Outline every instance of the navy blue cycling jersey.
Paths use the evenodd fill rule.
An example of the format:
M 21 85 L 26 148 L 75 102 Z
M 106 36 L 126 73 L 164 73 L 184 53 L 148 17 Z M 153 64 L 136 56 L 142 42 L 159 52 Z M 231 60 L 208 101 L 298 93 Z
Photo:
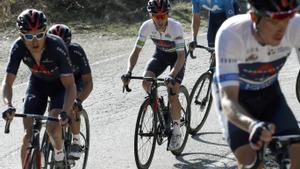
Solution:
M 45 47 L 41 55 L 40 64 L 38 65 L 28 49 L 26 47 L 22 39 L 20 38 L 17 39 L 12 46 L 10 53 L 10 58 L 7 67 L 6 72 L 9 73 L 17 74 L 20 64 L 21 60 L 28 66 L 31 71 L 32 75 L 44 81 L 52 81 L 57 80 L 60 76 L 64 76 L 68 75 L 73 74 L 71 66 L 71 61 L 68 54 L 68 51 L 62 40 L 56 36 L 48 34 L 47 33 Z
M 83 49 L 79 44 L 75 43 L 70 43 L 68 46 L 69 54 L 72 64 L 72 68 L 74 75 L 76 81 L 80 79 L 81 79 L 81 75 L 87 74 L 91 73 L 91 71 L 89 63 L 86 55 Z

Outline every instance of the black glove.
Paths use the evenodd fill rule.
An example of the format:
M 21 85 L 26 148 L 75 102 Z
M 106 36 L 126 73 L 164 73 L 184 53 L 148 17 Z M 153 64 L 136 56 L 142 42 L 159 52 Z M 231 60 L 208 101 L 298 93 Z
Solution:
M 12 115 L 12 113 L 16 112 L 16 109 L 14 107 L 10 106 L 2 113 L 2 118 L 6 120 L 8 114 L 11 115 Z
M 172 85 L 175 85 L 176 81 L 172 76 L 168 75 L 168 76 L 164 78 L 164 81 L 167 86 L 170 82 Z
M 262 134 L 262 131 L 267 129 L 268 131 L 269 129 L 269 127 L 270 123 L 258 121 L 254 122 L 250 125 L 250 133 L 249 140 L 250 144 L 255 145 L 253 146 L 258 147 L 258 141 L 260 141 L 260 138 Z
M 82 101 L 81 100 L 77 98 L 77 100 L 76 98 L 73 105 L 76 110 L 81 111 L 83 110 L 82 103 Z
M 127 72 L 127 73 L 122 75 L 121 78 L 123 81 L 128 81 L 132 74 L 131 72 Z
M 188 43 L 189 50 L 194 50 L 196 48 L 197 42 L 198 41 L 192 41 Z
M 65 120 L 69 121 L 68 113 L 64 111 L 63 111 L 59 113 L 59 119 L 63 121 L 67 121 Z

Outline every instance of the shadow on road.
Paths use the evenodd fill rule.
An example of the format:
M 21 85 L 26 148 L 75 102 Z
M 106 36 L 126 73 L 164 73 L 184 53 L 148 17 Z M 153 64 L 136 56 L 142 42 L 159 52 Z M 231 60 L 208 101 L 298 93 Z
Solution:
M 235 159 L 226 157 L 226 155 L 221 155 L 209 153 L 202 153 L 198 152 L 200 153 L 185 153 L 180 156 L 176 157 L 177 160 L 181 162 L 180 163 L 174 164 L 174 168 L 187 169 L 236 169 L 236 166 L 232 166 L 230 167 L 224 162 L 220 164 L 220 162 L 216 160 L 211 160 L 214 159 L 223 159 L 231 161 L 232 161 Z M 204 156 L 208 158 L 198 158 L 190 159 L 186 160 L 185 158 L 189 157 L 187 156 Z M 218 162 L 217 166 L 215 163 L 217 163 Z M 224 167 L 220 167 L 220 165 L 222 166 Z
M 222 133 L 220 132 L 201 132 L 203 133 L 199 133 L 193 136 L 191 136 L 191 138 L 197 141 L 208 144 L 219 146 L 223 146 L 227 147 L 229 145 L 225 144 L 217 143 L 206 140 L 201 137 L 201 136 L 208 135 L 222 135 Z M 225 141 L 224 138 L 223 140 Z

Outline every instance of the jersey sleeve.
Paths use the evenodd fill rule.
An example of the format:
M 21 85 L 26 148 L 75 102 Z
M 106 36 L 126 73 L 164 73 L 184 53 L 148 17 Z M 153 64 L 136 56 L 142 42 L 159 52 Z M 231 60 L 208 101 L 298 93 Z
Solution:
M 81 55 L 79 56 L 80 60 L 79 64 L 80 63 L 79 67 L 80 65 L 80 71 L 83 76 L 83 74 L 87 74 L 91 73 L 91 70 L 88 59 L 87 58 L 86 54 L 81 46 L 78 46 L 78 51 L 79 51 Z
M 298 14 L 292 19 L 291 19 L 286 32 L 287 32 L 287 37 L 289 41 L 291 44 L 291 46 L 295 47 L 297 56 L 298 58 L 299 63 L 300 61 L 300 36 L 296 36 L 300 34 L 300 28 L 299 30 L 300 24 L 300 15 Z
M 149 34 L 149 29 L 150 31 L 149 26 L 151 26 L 147 23 L 149 23 L 149 19 L 148 21 L 144 22 L 140 28 L 139 31 L 138 37 L 136 41 L 135 47 L 139 48 L 143 48 L 144 45 Z
M 235 15 L 234 3 L 235 4 L 236 3 L 235 0 L 225 0 L 224 3 L 225 10 L 224 8 L 226 15 L 227 19 L 228 18 Z
M 183 36 L 183 31 L 182 27 L 180 23 L 178 23 L 178 29 L 174 38 L 175 38 L 174 40 L 176 48 L 176 51 L 184 51 L 185 46 L 185 42 Z
M 192 13 L 200 13 L 200 9 L 201 9 L 200 5 L 200 1 L 198 0 L 192 0 Z
M 65 45 L 60 45 L 56 47 L 56 54 L 58 62 L 60 76 L 67 76 L 73 74 L 72 67 L 71 59 L 70 59 L 68 51 Z
M 18 71 L 20 64 L 20 63 L 22 59 L 22 50 L 20 44 L 15 42 L 12 46 L 10 50 L 9 59 L 6 70 L 7 73 L 11 73 L 16 75 Z M 23 51 L 27 50 L 25 49 L 25 47 Z
M 238 65 L 239 59 L 242 55 L 242 49 L 246 49 L 244 48 L 242 39 L 232 31 L 228 30 L 222 30 L 217 33 L 216 40 L 216 73 L 216 77 L 219 88 L 223 88 L 229 86 L 239 86 L 239 72 Z

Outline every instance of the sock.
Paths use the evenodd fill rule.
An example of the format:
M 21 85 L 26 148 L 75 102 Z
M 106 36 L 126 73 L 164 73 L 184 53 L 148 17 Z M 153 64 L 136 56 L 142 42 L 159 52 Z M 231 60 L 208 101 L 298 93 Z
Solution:
M 64 159 L 64 154 L 63 149 L 58 150 L 54 148 L 54 153 L 55 151 L 54 157 L 55 161 L 63 161 Z
M 180 119 L 178 120 L 173 120 L 173 125 L 177 125 L 180 126 Z
M 80 138 L 80 134 L 74 134 L 73 137 L 73 144 L 76 144 L 81 145 Z

